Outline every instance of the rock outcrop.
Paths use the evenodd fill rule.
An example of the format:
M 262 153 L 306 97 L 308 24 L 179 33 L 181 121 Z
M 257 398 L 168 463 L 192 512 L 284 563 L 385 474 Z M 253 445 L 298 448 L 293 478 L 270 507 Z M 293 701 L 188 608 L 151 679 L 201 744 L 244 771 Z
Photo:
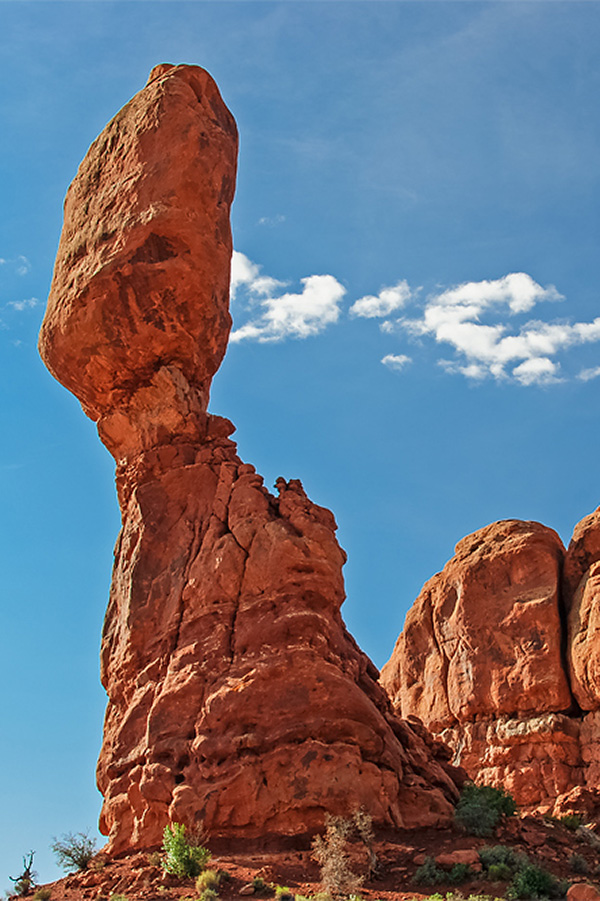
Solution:
M 449 751 L 418 724 L 413 727 L 395 716 L 373 665 L 347 633 L 341 617 L 344 554 L 336 540 L 333 514 L 309 501 L 299 481 L 278 479 L 276 498 L 268 492 L 253 467 L 238 459 L 229 421 L 207 412 L 210 381 L 223 356 L 229 331 L 228 293 L 231 246 L 229 210 L 234 188 L 237 144 L 236 126 L 209 74 L 196 66 L 155 67 L 145 88 L 117 115 L 91 147 L 67 195 L 64 227 L 40 343 L 41 354 L 53 374 L 78 397 L 117 462 L 117 485 L 123 525 L 116 547 L 113 577 L 102 642 L 102 680 L 109 697 L 97 780 L 104 797 L 101 824 L 112 852 L 158 844 L 166 822 L 202 823 L 214 835 L 249 837 L 309 833 L 322 827 L 326 812 L 346 814 L 362 804 L 378 823 L 414 827 L 448 823 L 461 774 L 448 761 Z
M 600 774 L 600 655 L 597 638 L 600 621 L 600 510 L 585 518 L 576 528 L 567 552 L 555 532 L 537 523 L 509 520 L 488 526 L 462 540 L 444 570 L 428 581 L 407 615 L 405 625 L 390 659 L 380 677 L 399 715 L 418 718 L 454 749 L 454 762 L 463 765 L 475 780 L 507 789 L 526 808 L 577 810 L 589 816 Z

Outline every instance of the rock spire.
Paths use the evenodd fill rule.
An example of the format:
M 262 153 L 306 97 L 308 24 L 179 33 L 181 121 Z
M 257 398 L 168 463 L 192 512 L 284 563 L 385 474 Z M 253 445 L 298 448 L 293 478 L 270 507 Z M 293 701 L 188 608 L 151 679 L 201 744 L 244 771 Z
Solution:
M 447 750 L 421 727 L 398 720 L 377 680 L 378 672 L 346 631 L 341 616 L 344 553 L 337 543 L 333 514 L 309 501 L 299 481 L 279 479 L 274 497 L 252 467 L 238 459 L 229 421 L 207 413 L 210 382 L 224 354 L 230 326 L 228 296 L 231 243 L 229 212 L 234 190 L 237 144 L 236 126 L 211 77 L 199 67 L 160 65 L 153 70 L 147 85 L 120 111 L 91 146 L 66 197 L 64 225 L 39 349 L 51 373 L 78 397 L 116 461 L 122 521 L 102 642 L 102 681 L 109 696 L 97 779 L 104 798 L 100 824 L 113 852 L 158 844 L 166 822 L 201 823 L 214 835 L 249 837 L 309 833 L 322 827 L 326 812 L 346 814 L 363 805 L 379 824 L 405 826 L 442 825 L 450 820 L 460 774 L 448 762 Z

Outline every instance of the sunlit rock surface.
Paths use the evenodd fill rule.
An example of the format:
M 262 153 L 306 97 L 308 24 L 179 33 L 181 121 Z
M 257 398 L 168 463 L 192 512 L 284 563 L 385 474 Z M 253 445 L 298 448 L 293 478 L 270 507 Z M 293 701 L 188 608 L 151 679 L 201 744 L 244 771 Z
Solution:
M 234 189 L 237 147 L 236 126 L 209 74 L 196 66 L 155 67 L 145 88 L 122 109 L 92 145 L 67 195 L 64 226 L 39 348 L 51 372 L 78 397 L 117 462 L 117 483 L 123 525 L 116 547 L 112 585 L 102 641 L 102 679 L 109 697 L 97 779 L 105 800 L 100 822 L 112 851 L 156 845 L 168 820 L 203 825 L 214 835 L 255 836 L 307 833 L 322 827 L 327 812 L 346 814 L 363 805 L 379 823 L 413 827 L 448 823 L 461 774 L 448 763 L 448 749 L 417 724 L 414 728 L 394 715 L 375 668 L 346 631 L 339 611 L 344 598 L 342 567 L 346 557 L 336 541 L 334 515 L 309 501 L 299 481 L 278 479 L 276 497 L 268 492 L 253 467 L 238 459 L 229 421 L 207 413 L 210 382 L 224 354 L 230 327 L 228 296 L 231 243 L 229 211 Z

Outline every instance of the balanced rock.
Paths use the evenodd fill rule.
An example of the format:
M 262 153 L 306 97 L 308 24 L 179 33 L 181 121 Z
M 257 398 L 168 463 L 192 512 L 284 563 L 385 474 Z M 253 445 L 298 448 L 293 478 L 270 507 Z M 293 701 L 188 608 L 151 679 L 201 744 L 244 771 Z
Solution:
M 198 67 L 162 65 L 153 70 L 148 84 L 111 122 L 90 149 L 67 196 L 64 227 L 40 343 L 41 354 L 54 375 L 77 395 L 117 462 L 117 484 L 123 524 L 116 548 L 112 585 L 102 641 L 102 680 L 109 696 L 97 780 L 104 797 L 101 824 L 112 851 L 157 845 L 168 821 L 204 826 L 214 835 L 249 837 L 309 833 L 322 828 L 327 813 L 347 815 L 362 805 L 378 823 L 405 827 L 438 826 L 449 822 L 462 773 L 449 763 L 449 751 L 418 723 L 413 726 L 394 715 L 375 668 L 346 631 L 342 618 L 344 553 L 337 543 L 333 514 L 309 501 L 299 481 L 277 481 L 277 497 L 269 494 L 253 467 L 238 459 L 229 421 L 207 413 L 210 381 L 222 357 L 229 333 L 228 293 L 231 241 L 228 213 L 234 189 L 237 141 L 235 124 L 210 76 Z

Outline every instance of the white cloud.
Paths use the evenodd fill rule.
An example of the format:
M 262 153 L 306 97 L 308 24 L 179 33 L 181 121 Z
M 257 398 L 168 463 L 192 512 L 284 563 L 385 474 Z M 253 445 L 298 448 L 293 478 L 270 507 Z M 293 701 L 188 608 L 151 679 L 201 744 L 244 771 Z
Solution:
M 27 274 L 31 269 L 31 265 L 28 259 L 25 256 L 21 255 L 17 258 L 17 274 L 23 276 Z
M 260 275 L 261 266 L 253 262 L 244 254 L 234 250 L 232 255 L 231 270 L 230 296 L 232 301 L 236 299 L 240 288 L 244 287 L 249 294 L 255 296 L 267 296 L 286 284 L 268 276 Z
M 543 288 L 526 273 L 512 273 L 499 279 L 465 283 L 436 295 L 435 299 L 438 305 L 456 309 L 457 314 L 462 307 L 466 315 L 476 308 L 481 312 L 495 305 L 508 305 L 512 313 L 528 312 L 539 300 L 564 300 L 553 285 Z
M 600 376 L 600 366 L 592 368 L 589 368 L 581 370 L 577 377 L 581 380 L 588 381 L 596 378 Z
M 399 371 L 405 368 L 412 360 L 409 356 L 403 355 L 387 354 L 381 359 L 381 363 L 392 370 Z
M 332 275 L 314 275 L 301 279 L 302 293 L 279 293 L 286 283 L 260 273 L 261 267 L 249 260 L 244 254 L 234 251 L 232 262 L 232 281 L 231 296 L 237 299 L 242 286 L 249 302 L 248 306 L 258 314 L 231 333 L 230 341 L 236 343 L 246 339 L 262 342 L 280 341 L 287 337 L 304 338 L 318 334 L 329 325 L 338 321 L 340 314 L 339 302 L 347 291 Z
M 271 227 L 275 227 L 281 224 L 285 221 L 286 217 L 281 214 L 277 214 L 273 216 L 266 216 L 262 217 L 258 220 L 258 224 L 261 225 Z
M 21 312 L 27 309 L 35 307 L 39 305 L 39 300 L 34 297 L 18 301 L 12 301 L 7 303 L 7 305 L 17 311 Z
M 557 375 L 560 365 L 547 358 L 530 358 L 514 368 L 512 374 L 522 385 L 547 384 L 560 381 Z
M 454 351 L 450 359 L 439 359 L 437 364 L 449 373 L 458 374 L 475 383 L 490 378 L 499 381 L 510 381 L 525 386 L 549 385 L 564 381 L 557 355 L 570 348 L 600 341 L 600 316 L 589 322 L 571 322 L 564 320 L 523 319 L 540 303 L 565 300 L 553 285 L 542 286 L 526 273 L 511 273 L 499 279 L 469 282 L 449 288 L 441 287 L 419 302 L 420 314 L 411 318 L 396 315 L 410 300 L 415 308 L 420 288 L 412 290 L 405 279 L 381 289 L 378 295 L 365 295 L 354 302 L 349 309 L 350 316 L 365 319 L 380 319 L 379 330 L 389 336 L 404 335 L 423 343 L 427 338 Z M 263 274 L 260 266 L 238 251 L 233 251 L 231 293 L 237 320 L 245 310 L 247 320 L 233 330 L 230 339 L 232 343 L 248 340 L 270 342 L 313 336 L 339 321 L 341 313 L 340 303 L 347 291 L 332 275 L 312 275 L 301 280 L 302 291 L 284 290 L 288 284 Z M 401 371 L 413 361 L 404 353 L 387 353 L 380 362 L 391 370 Z M 584 382 L 600 376 L 600 367 L 582 370 L 577 377 Z
M 350 308 L 350 314 L 357 317 L 370 318 L 385 317 L 404 306 L 413 294 L 406 280 L 402 280 L 393 286 L 382 288 L 377 296 L 370 295 L 364 296 L 356 301 Z
M 559 381 L 559 364 L 550 359 L 560 351 L 572 346 L 600 341 L 600 317 L 587 323 L 529 321 L 515 331 L 504 318 L 530 312 L 537 303 L 544 301 L 558 301 L 563 299 L 554 286 L 542 287 L 525 273 L 512 273 L 497 280 L 466 283 L 431 295 L 426 300 L 420 319 L 399 319 L 385 330 L 391 332 L 400 327 L 413 336 L 432 336 L 437 343 L 452 345 L 457 355 L 456 360 L 440 360 L 440 365 L 448 372 L 460 373 L 469 379 L 478 380 L 489 377 L 499 380 L 511 378 L 523 385 L 548 384 Z
M 27 275 L 31 268 L 31 263 L 24 255 L 20 255 L 12 259 L 0 258 L 0 266 L 7 265 L 14 265 L 16 273 L 21 276 Z

